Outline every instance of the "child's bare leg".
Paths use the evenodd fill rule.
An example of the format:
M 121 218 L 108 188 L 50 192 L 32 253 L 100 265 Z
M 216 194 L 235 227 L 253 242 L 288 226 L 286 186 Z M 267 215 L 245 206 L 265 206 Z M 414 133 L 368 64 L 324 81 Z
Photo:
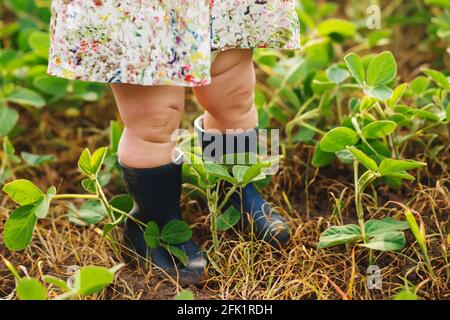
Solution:
M 179 127 L 184 108 L 184 103 L 185 93 L 184 88 L 179 87 L 157 86 L 148 87 L 126 84 L 113 84 L 112 87 L 116 100 L 125 128 L 118 150 L 120 162 L 124 165 L 133 168 L 152 168 L 167 164 L 171 162 L 171 152 L 176 144 L 171 139 L 171 133 Z
M 135 221 L 139 220 L 143 225 L 154 221 L 160 229 L 172 220 L 182 220 L 180 204 L 180 199 L 182 179 L 182 166 L 178 163 L 172 163 L 171 154 L 175 144 L 171 138 L 172 132 L 179 127 L 184 105 L 184 88 L 159 86 L 149 87 L 122 84 L 112 86 L 125 128 L 119 147 L 119 157 L 123 180 L 128 192 L 133 198 L 136 205 L 130 214 L 134 219 L 126 219 L 123 229 L 125 242 L 128 248 L 135 252 L 140 256 L 150 258 L 151 262 L 172 276 L 178 276 L 180 282 L 185 284 L 198 283 L 203 276 L 206 265 L 206 261 L 199 247 L 192 240 L 176 245 L 178 249 L 183 251 L 189 259 L 185 266 L 180 266 L 174 263 L 174 259 L 163 247 L 149 248 L 146 243 L 142 226 Z
M 255 75 L 251 49 L 235 49 L 222 52 L 218 55 L 212 66 L 211 74 L 213 79 L 211 85 L 194 89 L 195 94 L 199 102 L 206 110 L 203 123 L 205 129 L 217 129 L 223 131 L 227 129 L 241 129 L 248 130 L 256 127 L 258 121 L 257 112 L 254 106 L 254 97 Z

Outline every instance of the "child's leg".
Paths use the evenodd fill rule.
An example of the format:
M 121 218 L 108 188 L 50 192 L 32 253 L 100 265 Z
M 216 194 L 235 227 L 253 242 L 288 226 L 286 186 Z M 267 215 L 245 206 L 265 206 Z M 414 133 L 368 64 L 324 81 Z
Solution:
M 116 100 L 125 128 L 118 150 L 120 162 L 124 165 L 133 168 L 152 168 L 167 164 L 171 162 L 171 152 L 176 144 L 171 139 L 171 133 L 179 127 L 184 108 L 184 103 L 185 93 L 184 88 L 178 87 L 158 86 L 148 87 L 125 84 L 113 84 L 112 87 Z
M 254 97 L 255 75 L 251 49 L 237 50 L 232 49 L 222 52 L 218 55 L 212 66 L 211 74 L 213 79 L 211 85 L 203 87 L 195 88 L 194 92 L 199 102 L 206 110 L 204 117 L 204 129 L 217 129 L 224 131 L 227 129 L 242 129 L 246 130 L 256 128 L 258 120 L 257 112 L 254 106 Z
M 139 220 L 144 225 L 153 220 L 161 230 L 168 222 L 175 220 L 182 220 L 180 204 L 180 199 L 182 179 L 182 165 L 171 161 L 171 152 L 175 145 L 171 138 L 172 132 L 179 127 L 184 105 L 184 88 L 159 86 L 147 87 L 124 84 L 112 86 L 125 128 L 119 147 L 119 157 L 123 180 L 128 192 L 134 199 L 136 206 L 130 214 L 134 219 L 127 219 L 124 223 L 124 237 L 127 247 L 136 252 L 139 256 L 151 259 L 152 263 L 161 268 L 167 273 L 178 276 L 180 282 L 185 284 L 198 283 L 202 277 L 206 266 L 206 261 L 199 247 L 191 240 L 178 245 L 177 248 L 185 253 L 188 258 L 186 266 L 182 267 L 174 264 L 174 259 L 163 247 L 151 248 L 147 247 L 142 226 L 135 221 Z
M 227 139 L 229 133 L 226 133 L 226 129 L 242 129 L 247 131 L 241 137 L 246 137 L 250 140 L 258 121 L 257 113 L 254 103 L 255 74 L 251 50 L 230 50 L 219 54 L 212 67 L 212 85 L 194 89 L 197 98 L 206 111 L 202 122 L 196 121 L 195 125 L 197 132 L 210 135 Z M 262 239 L 276 246 L 283 246 L 290 238 L 290 228 L 286 221 L 261 196 L 253 184 L 249 184 L 239 193 L 234 193 L 227 203 L 244 212 L 243 221 L 244 227 L 253 231 L 258 239 Z M 246 140 L 232 138 L 232 150 L 239 150 L 238 143 Z M 212 132 L 212 130 L 208 133 L 208 129 L 215 129 L 225 132 L 225 136 Z M 250 144 L 244 144 L 244 152 L 251 152 Z M 228 150 L 222 150 L 222 154 L 226 154 Z

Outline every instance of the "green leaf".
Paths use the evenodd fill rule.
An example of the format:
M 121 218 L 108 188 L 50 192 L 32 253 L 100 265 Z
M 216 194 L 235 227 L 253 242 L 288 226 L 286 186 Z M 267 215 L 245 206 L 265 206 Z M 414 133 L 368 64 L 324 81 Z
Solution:
M 46 102 L 44 98 L 38 93 L 28 88 L 16 87 L 14 91 L 9 95 L 7 97 L 7 101 L 15 103 L 21 105 L 26 105 L 32 106 L 36 108 L 41 108 L 45 106 Z
M 188 289 L 185 289 L 181 291 L 176 295 L 175 300 L 179 301 L 188 300 L 194 300 L 194 296 L 192 292 Z
M 27 205 L 18 208 L 13 211 L 6 222 L 4 228 L 3 237 L 3 241 L 7 248 L 14 251 L 17 251 L 25 249 L 31 241 L 33 233 L 37 220 L 37 218 L 34 212 L 35 206 L 33 205 Z
M 91 155 L 89 149 L 86 148 L 82 153 L 79 159 L 78 164 L 79 169 L 85 174 L 89 176 L 91 176 L 93 172 L 91 162 Z
M 416 94 L 420 95 L 422 94 L 427 90 L 429 86 L 429 82 L 428 78 L 421 76 L 419 76 L 411 82 L 411 90 Z
M 403 221 L 398 221 L 394 219 L 390 218 L 386 218 L 382 220 L 370 220 L 365 223 L 365 229 L 366 233 L 369 237 L 378 236 L 378 235 L 391 232 L 407 230 L 409 227 L 407 222 Z
M 103 205 L 99 201 L 95 200 L 89 200 L 82 204 L 79 210 L 74 206 L 72 205 L 68 208 L 70 208 L 69 220 L 74 223 L 79 224 L 76 220 L 79 219 L 84 223 L 88 225 L 93 225 L 98 223 L 102 221 L 105 217 L 107 213 Z
M 45 282 L 53 285 L 64 291 L 69 291 L 70 289 L 66 282 L 56 277 L 49 275 L 44 275 L 43 277 L 43 281 Z
M 52 162 L 57 160 L 57 158 L 53 155 L 47 154 L 49 155 L 39 155 L 33 154 L 26 152 L 21 152 L 21 156 L 24 161 L 28 164 L 32 166 L 38 166 L 43 164 L 46 163 Z
M 241 213 L 233 206 L 229 206 L 225 212 L 217 218 L 216 225 L 217 230 L 221 231 L 225 231 L 232 228 L 233 227 L 238 223 L 241 217 Z
M 238 182 L 236 179 L 231 176 L 226 168 L 218 164 L 210 162 L 206 162 L 202 165 L 207 173 L 213 176 L 234 184 Z
M 179 220 L 173 220 L 165 224 L 161 232 L 161 239 L 168 244 L 175 245 L 184 243 L 191 239 L 192 235 L 192 231 L 187 223 L 183 221 Z
M 368 156 L 363 152 L 354 147 L 348 147 L 347 149 L 351 152 L 360 163 L 370 170 L 374 172 L 378 171 L 378 167 L 375 161 Z
M 8 134 L 15 126 L 17 123 L 19 116 L 18 112 L 14 109 L 6 107 L 0 107 L 0 136 L 4 136 Z
M 357 25 L 350 21 L 342 19 L 334 18 L 330 18 L 320 23 L 317 28 L 319 35 L 324 36 L 329 36 L 334 34 L 338 34 L 344 37 L 351 37 L 356 33 L 357 29 Z
M 336 66 L 337 65 L 334 65 L 327 70 L 327 75 L 330 80 L 335 83 L 338 84 L 342 83 L 350 77 L 350 73 L 346 70 Z
M 397 124 L 393 121 L 385 120 L 381 120 L 379 121 L 375 121 L 370 123 L 366 126 L 361 129 L 362 136 L 366 138 L 367 139 L 375 139 L 383 137 L 388 135 L 394 132 L 397 126 Z
M 261 171 L 265 168 L 269 168 L 272 164 L 272 160 L 268 162 L 263 162 L 265 163 L 259 162 L 254 164 L 250 166 L 250 167 L 245 173 L 243 177 L 243 182 L 242 182 L 244 186 L 253 181 L 256 181 L 265 178 L 265 174 Z
M 393 92 L 391 98 L 387 101 L 387 105 L 392 108 L 393 107 L 398 104 L 401 99 L 405 93 L 408 86 L 408 84 L 404 83 L 406 84 L 399 85 Z
M 47 296 L 46 290 L 42 283 L 35 279 L 31 278 L 23 278 L 18 280 L 16 291 L 18 296 L 20 300 L 46 300 Z
M 369 86 L 376 87 L 388 84 L 390 82 L 394 79 L 397 73 L 397 65 L 394 57 L 391 52 L 386 51 L 380 54 L 373 58 L 368 67 L 367 72 L 367 83 Z
M 236 178 L 239 183 L 243 182 L 244 177 L 249 168 L 248 166 L 236 165 L 234 166 L 233 166 L 232 170 L 234 178 Z
M 349 53 L 344 59 L 349 70 L 352 75 L 356 80 L 361 85 L 365 83 L 365 71 L 362 62 L 360 58 L 357 54 L 353 53 Z
M 82 182 L 82 186 L 87 192 L 95 194 L 97 191 L 96 183 L 96 179 L 83 179 Z
M 103 267 L 93 266 L 87 266 L 80 269 L 75 275 L 74 288 L 76 288 L 78 294 L 83 296 L 97 293 L 101 291 L 114 281 L 114 273 L 107 269 Z
M 185 266 L 187 265 L 188 261 L 188 257 L 185 252 L 181 249 L 172 245 L 166 245 L 165 247 L 168 251 L 168 252 L 174 256 Z
M 381 101 L 384 101 L 389 99 L 392 97 L 393 93 L 392 89 L 386 86 L 379 86 L 377 87 L 371 87 L 365 90 L 365 93 L 372 97 L 377 99 Z
M 450 83 L 447 77 L 442 73 L 438 71 L 430 69 L 423 69 L 424 73 L 430 77 L 437 85 L 444 89 L 449 90 L 450 90 Z
M 353 146 L 358 142 L 359 138 L 355 131 L 346 127 L 337 127 L 328 132 L 322 139 L 320 142 L 320 147 L 323 151 L 328 152 L 336 152 L 344 149 L 348 146 Z
M 32 49 L 35 54 L 42 58 L 47 59 L 48 57 L 49 52 L 50 42 L 49 34 L 44 32 L 37 31 L 33 31 L 28 38 L 28 43 L 29 45 Z
M 19 179 L 11 182 L 4 185 L 3 190 L 5 192 L 10 196 L 13 201 L 20 205 L 25 205 L 32 204 L 38 201 L 44 197 L 44 193 L 35 185 L 31 181 L 23 179 Z
M 33 85 L 42 92 L 55 96 L 62 96 L 67 93 L 67 90 L 70 82 L 67 79 L 54 77 L 46 75 L 42 75 L 35 78 L 33 82 Z
M 319 248 L 326 248 L 343 244 L 359 242 L 362 238 L 361 231 L 358 225 L 350 224 L 350 225 L 340 226 L 334 226 L 326 230 L 320 237 L 318 245 Z
M 113 197 L 110 201 L 110 205 L 115 208 L 128 213 L 133 209 L 134 203 L 133 198 L 127 194 L 122 194 L 124 195 L 117 195 Z
M 152 221 L 150 221 L 147 225 L 144 234 L 144 239 L 146 243 L 147 246 L 152 249 L 157 249 L 159 246 L 160 235 L 160 231 L 158 226 L 156 222 Z
M 122 134 L 123 129 L 119 122 L 115 121 L 111 121 L 110 124 L 110 143 L 112 152 L 114 153 L 118 152 L 118 148 L 119 144 Z
M 406 301 L 411 300 L 409 301 L 419 300 L 418 296 L 412 292 L 406 289 L 399 291 L 394 297 L 394 300 Z
M 370 239 L 367 243 L 361 245 L 361 246 L 375 250 L 384 251 L 398 251 L 404 248 L 406 244 L 406 240 L 403 232 L 387 232 L 385 233 L 379 234 Z
M 93 153 L 90 160 L 91 162 L 91 171 L 93 175 L 97 175 L 99 170 L 100 170 L 101 165 L 102 165 L 105 158 L 106 153 L 108 149 L 107 147 L 104 147 L 100 148 Z
M 396 173 L 402 173 L 403 171 L 420 168 L 426 166 L 426 163 L 416 161 L 412 160 L 401 160 L 389 159 L 389 158 L 383 160 L 380 165 L 379 168 L 380 173 L 384 176 L 388 176 L 392 175 Z
M 335 153 L 323 151 L 320 147 L 319 143 L 316 147 L 315 152 L 313 156 L 312 162 L 313 166 L 320 168 L 320 167 L 324 167 L 332 163 L 333 161 L 336 157 Z

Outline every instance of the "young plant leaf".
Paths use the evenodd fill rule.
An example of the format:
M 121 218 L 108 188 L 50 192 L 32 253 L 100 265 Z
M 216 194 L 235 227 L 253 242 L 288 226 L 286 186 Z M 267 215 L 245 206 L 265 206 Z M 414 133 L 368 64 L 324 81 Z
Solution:
M 350 75 L 348 71 L 339 67 L 335 65 L 334 65 L 327 70 L 327 75 L 329 79 L 333 82 L 337 84 L 339 84 L 343 82 L 348 79 Z
M 110 205 L 113 207 L 117 209 L 128 213 L 133 209 L 134 203 L 133 199 L 127 194 L 123 194 L 121 195 L 117 195 L 113 197 L 110 201 Z
M 8 134 L 15 126 L 18 120 L 19 116 L 18 112 L 15 109 L 6 107 L 0 107 L 0 136 L 4 136 Z
M 390 97 L 387 101 L 387 105 L 392 108 L 393 107 L 398 104 L 406 91 L 407 87 L 408 89 L 408 85 L 409 84 L 405 83 L 400 85 L 393 91 L 391 98 Z
M 31 181 L 23 179 L 19 179 L 11 182 L 4 185 L 3 190 L 5 192 L 11 197 L 11 199 L 21 206 L 35 203 L 44 197 L 44 193 L 35 185 Z
M 377 235 L 369 239 L 367 243 L 361 245 L 361 246 L 375 250 L 384 251 L 398 251 L 404 248 L 406 244 L 406 240 L 403 232 L 386 232 Z
M 16 291 L 18 296 L 20 300 L 46 300 L 47 296 L 46 290 L 42 283 L 35 279 L 31 278 L 21 278 L 18 282 Z
M 166 250 L 172 255 L 178 259 L 184 266 L 186 266 L 188 262 L 188 257 L 185 252 L 181 249 L 175 246 L 169 244 L 165 246 Z
M 249 168 L 248 166 L 236 165 L 234 166 L 233 166 L 232 170 L 234 178 L 236 178 L 239 183 L 242 183 L 245 175 Z
M 160 235 L 160 231 L 158 226 L 156 222 L 152 221 L 150 221 L 147 225 L 146 229 L 144 233 L 144 239 L 146 243 L 147 246 L 152 249 L 157 249 L 159 246 Z
M 90 193 L 95 194 L 97 191 L 96 183 L 96 179 L 91 179 L 87 178 L 82 180 L 82 185 L 83 189 Z
M 102 221 L 106 217 L 107 213 L 103 205 L 99 201 L 95 200 L 88 200 L 82 204 L 79 210 L 73 205 L 69 206 L 71 211 L 69 215 L 69 220 L 74 223 L 78 224 L 75 219 L 79 219 L 85 224 L 90 225 L 94 225 Z
M 43 278 L 43 282 L 51 284 L 57 287 L 63 291 L 69 291 L 70 289 L 66 281 L 64 281 L 56 277 L 49 275 L 44 275 Z
M 175 300 L 179 301 L 190 300 L 194 300 L 194 296 L 191 290 L 187 289 L 185 289 L 181 291 L 176 295 Z
M 225 212 L 217 218 L 216 226 L 217 230 L 221 231 L 225 231 L 232 228 L 233 227 L 238 223 L 241 217 L 241 213 L 233 206 L 229 206 Z
M 17 208 L 13 211 L 6 222 L 4 227 L 3 236 L 3 241 L 7 248 L 14 251 L 19 251 L 25 249 L 29 244 L 32 238 L 33 233 L 37 220 L 37 218 L 34 212 L 35 206 L 33 205 L 28 205 Z
M 370 220 L 365 223 L 365 228 L 366 234 L 370 237 L 378 236 L 378 235 L 391 232 L 407 230 L 409 227 L 407 222 L 403 221 L 398 221 L 394 219 L 390 218 L 386 218 L 382 220 Z
M 379 121 L 375 121 L 370 123 L 361 129 L 362 136 L 367 139 L 375 139 L 383 137 L 388 135 L 394 132 L 397 126 L 395 122 L 387 120 L 381 120 Z
M 226 168 L 218 164 L 210 162 L 206 162 L 202 165 L 207 173 L 213 176 L 234 184 L 238 182 L 235 178 L 231 176 Z
M 181 244 L 186 242 L 191 239 L 192 235 L 192 231 L 187 223 L 183 221 L 179 220 L 173 220 L 165 224 L 161 232 L 161 240 L 169 244 L 174 245 Z
M 376 99 L 381 101 L 385 101 L 391 98 L 393 93 L 392 89 L 386 86 L 378 86 L 376 87 L 371 87 L 364 90 L 365 93 L 371 97 L 376 98 Z
M 108 149 L 107 147 L 102 147 L 98 149 L 92 154 L 90 161 L 91 161 L 91 170 L 92 174 L 96 176 L 97 175 L 104 160 Z
M 78 162 L 78 166 L 81 171 L 88 176 L 91 176 L 93 172 L 91 164 L 91 155 L 89 149 L 85 148 L 80 157 Z
M 391 159 L 387 158 L 382 161 L 379 167 L 379 170 L 382 176 L 389 176 L 397 174 L 402 173 L 407 170 L 415 169 L 423 167 L 427 165 L 426 163 L 416 161 L 412 160 L 399 160 Z
M 326 248 L 349 243 L 356 243 L 362 239 L 361 230 L 358 225 L 350 224 L 349 225 L 339 226 L 334 226 L 324 231 L 320 237 L 318 245 L 319 248 Z
M 16 103 L 20 105 L 32 106 L 36 108 L 41 108 L 45 106 L 46 102 L 44 98 L 38 93 L 30 89 L 21 87 L 17 87 L 9 96 L 7 96 L 6 100 L 10 102 Z
M 317 144 L 313 157 L 312 162 L 313 166 L 320 168 L 320 167 L 324 167 L 332 163 L 336 157 L 335 153 L 330 152 L 326 152 L 321 149 L 320 144 Z
M 335 152 L 343 150 L 348 146 L 353 146 L 358 142 L 359 138 L 355 131 L 346 127 L 338 127 L 331 130 L 324 136 L 320 142 L 320 147 L 323 151 L 328 152 Z
M 39 155 L 33 154 L 26 152 L 21 152 L 21 156 L 24 161 L 28 164 L 32 166 L 38 166 L 43 164 L 46 163 L 52 162 L 57 160 L 57 158 L 53 155 Z
M 423 70 L 425 74 L 429 76 L 437 85 L 444 89 L 449 90 L 450 90 L 450 83 L 448 78 L 442 73 L 438 71 L 426 68 L 426 69 Z
M 397 65 L 394 57 L 391 52 L 386 51 L 380 54 L 373 58 L 368 67 L 367 72 L 367 84 L 372 87 L 378 87 L 387 84 L 393 80 L 397 73 Z
M 349 53 L 344 59 L 349 70 L 352 75 L 356 80 L 359 84 L 363 85 L 365 81 L 365 77 L 366 77 L 364 68 L 362 62 L 360 58 L 357 54 L 353 53 Z
M 77 271 L 74 277 L 74 287 L 79 295 L 89 295 L 97 293 L 101 291 L 110 284 L 114 281 L 114 273 L 107 269 L 107 268 L 95 266 L 86 266 Z
M 363 152 L 359 150 L 355 147 L 348 147 L 347 149 L 353 154 L 358 161 L 368 169 L 374 172 L 378 171 L 378 167 L 375 161 L 368 156 Z

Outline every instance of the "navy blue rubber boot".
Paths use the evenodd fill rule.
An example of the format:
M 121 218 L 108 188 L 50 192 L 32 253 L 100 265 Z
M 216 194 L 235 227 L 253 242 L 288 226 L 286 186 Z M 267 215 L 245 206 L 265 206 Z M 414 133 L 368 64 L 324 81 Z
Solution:
M 130 214 L 134 219 L 127 218 L 124 224 L 124 237 L 126 246 L 140 256 L 139 263 L 145 263 L 146 259 L 150 259 L 152 263 L 170 275 L 177 278 L 181 285 L 198 284 L 203 279 L 207 262 L 200 248 L 191 240 L 176 247 L 185 252 L 188 257 L 188 262 L 186 266 L 182 265 L 163 248 L 151 249 L 147 247 L 144 238 L 145 227 L 133 220 L 136 219 L 146 224 L 150 221 L 155 221 L 161 230 L 167 222 L 174 220 L 182 220 L 180 207 L 181 183 L 181 165 L 171 163 L 164 166 L 150 169 L 135 169 L 121 165 L 122 174 L 126 188 L 135 201 L 135 207 Z
M 252 231 L 258 240 L 262 240 L 277 248 L 283 247 L 291 238 L 291 228 L 284 218 L 277 212 L 272 207 L 267 201 L 263 199 L 253 183 L 249 183 L 241 192 L 235 192 L 230 198 L 225 208 L 231 205 L 240 211 L 242 215 L 241 225 L 244 231 Z M 203 158 L 217 162 L 222 161 L 224 155 L 248 153 L 257 155 L 257 129 L 249 130 L 243 133 L 231 134 L 215 133 L 203 130 L 203 116 L 194 121 L 194 126 L 204 152 Z M 221 189 L 222 198 L 231 186 L 225 182 Z M 217 146 L 222 146 L 222 150 L 217 150 Z

